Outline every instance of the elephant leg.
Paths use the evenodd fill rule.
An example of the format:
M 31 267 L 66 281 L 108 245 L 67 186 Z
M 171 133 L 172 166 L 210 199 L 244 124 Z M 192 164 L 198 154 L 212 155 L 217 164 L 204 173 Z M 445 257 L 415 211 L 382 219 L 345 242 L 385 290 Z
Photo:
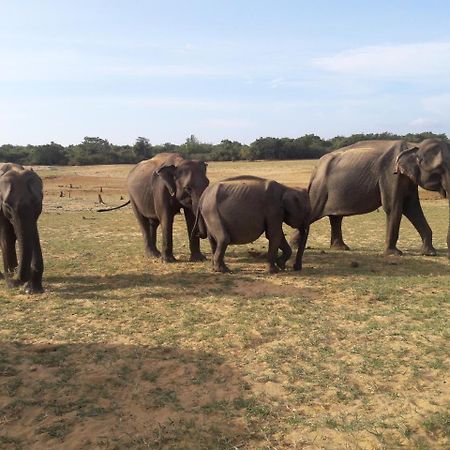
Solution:
M 345 250 L 347 251 L 351 249 L 343 242 L 342 230 L 342 224 L 343 216 L 329 216 L 329 218 L 331 229 L 331 240 L 330 247 L 337 250 Z
M 155 219 L 149 219 L 141 214 L 134 203 L 135 202 L 131 202 L 134 213 L 136 217 L 142 233 L 144 239 L 144 243 L 145 251 L 146 255 L 150 257 L 160 257 L 161 255 L 156 246 L 156 233 L 159 222 Z
M 421 251 L 423 255 L 432 256 L 436 256 L 436 251 L 432 244 L 432 231 L 423 213 L 417 193 L 415 195 L 407 200 L 404 205 L 403 209 L 403 213 L 409 220 L 415 228 L 421 237 L 422 241 L 422 249 Z
M 214 238 L 209 234 L 208 235 L 208 239 L 210 244 L 212 256 L 212 263 L 214 269 L 214 255 L 216 251 L 217 247 L 217 244 Z
M 31 278 L 27 285 L 25 289 L 27 293 L 41 293 L 44 291 L 42 285 L 42 277 L 44 269 L 41 246 L 40 245 L 39 237 L 37 234 L 36 239 L 33 248 L 33 252 L 31 264 Z
M 213 256 L 213 271 L 225 273 L 230 272 L 230 271 L 224 261 L 224 257 L 227 247 L 230 243 L 230 239 L 227 232 L 222 228 L 212 236 L 210 236 L 210 241 L 212 250 L 214 251 Z
M 266 232 L 266 236 L 269 241 L 268 252 L 269 273 L 275 273 L 280 272 L 276 264 L 278 254 L 278 250 L 281 246 L 283 233 L 280 222 L 279 224 L 273 223 L 268 223 Z
M 149 225 L 149 237 L 147 247 L 147 253 L 152 256 L 158 258 L 162 255 L 161 254 L 156 245 L 157 237 L 157 230 L 160 223 L 159 220 L 155 219 L 148 219 Z
M 174 218 L 173 214 L 168 212 L 161 218 L 162 234 L 162 258 L 164 262 L 177 262 L 173 254 L 173 224 Z
M 200 239 L 198 236 L 194 236 L 193 234 L 195 223 L 195 216 L 191 209 L 184 208 L 184 214 L 187 227 L 190 249 L 190 262 L 203 261 L 207 258 L 201 253 L 200 246 Z
M 279 247 L 282 252 L 281 256 L 277 259 L 276 263 L 279 268 L 283 270 L 285 269 L 286 263 L 288 261 L 292 254 L 292 250 L 287 241 L 285 237 L 284 232 L 282 235 L 281 242 Z
M 11 223 L 1 214 L 0 223 L 1 233 L 0 237 L 1 241 L 1 246 L 4 266 L 5 276 L 7 278 L 11 278 L 18 267 L 18 263 L 15 244 L 16 244 L 16 235 L 13 227 Z
M 398 240 L 399 234 L 399 229 L 403 210 L 402 205 L 399 201 L 396 201 L 393 206 L 391 210 L 386 212 L 387 216 L 386 248 L 385 253 L 387 255 L 402 255 L 402 253 L 396 246 Z
M 308 237 L 309 233 L 309 225 L 308 227 L 301 231 L 299 242 L 298 250 L 297 251 L 296 260 L 293 267 L 295 271 L 299 271 L 302 270 L 302 262 L 304 251 L 305 250 Z

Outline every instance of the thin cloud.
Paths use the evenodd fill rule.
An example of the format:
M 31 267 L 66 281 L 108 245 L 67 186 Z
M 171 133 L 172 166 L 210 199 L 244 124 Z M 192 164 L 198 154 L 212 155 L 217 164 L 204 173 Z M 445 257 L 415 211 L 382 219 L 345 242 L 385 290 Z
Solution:
M 313 59 L 313 66 L 326 71 L 343 74 L 373 78 L 417 78 L 427 76 L 433 77 L 438 76 L 448 76 L 450 68 L 450 42 L 430 42 L 411 44 L 370 46 L 353 49 L 330 56 Z

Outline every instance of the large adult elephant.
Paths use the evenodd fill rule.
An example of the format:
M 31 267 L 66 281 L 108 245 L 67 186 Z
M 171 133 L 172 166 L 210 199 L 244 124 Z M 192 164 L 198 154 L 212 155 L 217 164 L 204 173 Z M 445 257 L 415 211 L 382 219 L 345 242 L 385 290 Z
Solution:
M 279 268 L 284 269 L 287 261 L 293 253 L 285 238 L 282 227 L 283 222 L 299 230 L 298 249 L 294 266 L 294 270 L 302 270 L 302 258 L 308 235 L 310 214 L 310 205 L 307 191 L 303 189 L 296 189 L 290 188 L 274 181 L 252 176 L 243 175 L 222 180 L 208 187 L 201 197 L 198 212 L 198 223 L 199 233 L 202 238 L 208 237 L 213 255 L 213 271 L 228 272 L 228 268 L 224 262 L 224 256 L 227 246 L 231 244 L 245 244 L 255 241 L 264 233 L 269 241 L 268 258 L 270 274 L 278 272 Z M 283 253 L 278 257 L 279 248 Z
M 34 171 L 26 169 L 18 164 L 7 163 L 0 166 L 0 243 L 4 265 L 5 277 L 9 287 L 16 286 L 24 284 L 26 293 L 43 293 L 42 278 L 44 267 L 38 231 L 37 222 L 42 210 L 43 190 L 42 180 Z M 19 245 L 20 262 L 18 262 L 16 251 L 16 239 Z M 17 269 L 17 279 L 13 278 Z
M 173 225 L 174 217 L 183 208 L 190 244 L 190 261 L 201 261 L 206 259 L 200 250 L 199 237 L 194 234 L 195 215 L 200 197 L 209 183 L 206 173 L 206 162 L 185 159 L 178 153 L 161 153 L 156 155 L 151 159 L 140 162 L 129 173 L 127 183 L 130 200 L 119 208 L 131 203 L 133 210 L 141 229 L 144 238 L 145 250 L 148 256 L 160 257 L 167 262 L 175 261 L 173 254 Z M 156 245 L 157 228 L 161 223 L 162 229 L 162 255 Z
M 403 141 L 362 141 L 326 155 L 320 159 L 318 165 L 312 174 L 309 186 L 309 192 L 312 210 L 311 223 L 325 216 L 329 216 L 331 227 L 331 248 L 348 249 L 343 239 L 341 226 L 343 217 L 353 215 L 368 213 L 382 206 L 387 215 L 386 254 L 402 254 L 397 245 L 401 218 L 404 214 L 420 234 L 423 243 L 422 254 L 435 256 L 436 252 L 432 244 L 432 232 L 423 213 L 418 196 L 418 185 L 430 191 L 438 191 L 447 198 L 450 190 L 450 150 L 448 144 L 438 139 L 432 138 L 416 144 Z M 450 259 L 450 219 L 447 240 Z

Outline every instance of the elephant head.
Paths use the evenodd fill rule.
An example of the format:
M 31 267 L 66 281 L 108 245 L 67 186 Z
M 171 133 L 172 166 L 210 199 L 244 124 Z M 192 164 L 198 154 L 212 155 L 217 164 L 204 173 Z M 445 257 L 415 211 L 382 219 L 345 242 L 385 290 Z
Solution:
M 164 165 L 159 168 L 156 173 L 162 180 L 167 188 L 171 196 L 176 198 L 182 206 L 191 209 L 195 212 L 197 211 L 200 198 L 203 192 L 210 183 L 206 175 L 207 164 L 203 161 L 189 160 L 183 160 L 176 165 Z
M 0 170 L 0 194 L 1 212 L 9 224 L 3 223 L 5 240 L 4 257 L 6 275 L 17 267 L 17 260 L 14 246 L 16 237 L 19 244 L 20 260 L 18 266 L 18 284 L 28 283 L 27 292 L 42 292 L 41 282 L 43 267 L 43 263 L 38 231 L 37 222 L 42 210 L 43 190 L 42 181 L 37 174 L 18 165 L 4 165 Z M 12 226 L 14 233 L 12 238 L 7 228 Z
M 284 213 L 284 217 L 283 221 L 291 227 L 301 230 L 305 229 L 309 224 L 311 208 L 308 194 L 306 190 L 294 189 L 287 188 L 282 197 L 282 205 Z
M 431 138 L 433 139 L 427 139 L 416 145 L 410 145 L 397 155 L 395 171 L 407 176 L 416 184 L 427 190 L 438 191 L 444 197 L 450 200 L 450 148 L 448 144 L 439 139 Z M 450 216 L 447 239 L 448 250 L 450 259 Z

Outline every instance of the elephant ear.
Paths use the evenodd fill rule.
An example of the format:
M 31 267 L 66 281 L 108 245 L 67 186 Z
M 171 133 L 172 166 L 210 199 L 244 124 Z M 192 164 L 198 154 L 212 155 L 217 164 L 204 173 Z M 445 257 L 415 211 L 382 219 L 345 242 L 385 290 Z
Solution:
M 169 192 L 172 197 L 175 196 L 176 192 L 176 188 L 175 181 L 174 181 L 176 173 L 176 169 L 174 165 L 166 165 L 168 166 L 163 165 L 163 166 L 159 168 L 156 172 L 156 173 L 162 180 Z
M 435 148 L 425 150 L 422 152 L 419 151 L 417 157 L 417 162 L 421 169 L 427 172 L 433 172 L 437 170 L 444 165 L 444 157 L 440 148 L 436 146 Z
M 407 148 L 402 150 L 397 157 L 395 163 L 395 169 L 394 174 L 399 173 L 404 175 L 411 179 L 415 184 L 418 184 L 419 176 L 419 170 L 417 157 L 417 153 L 418 147 L 413 147 Z
M 27 181 L 27 186 L 31 194 L 37 199 L 41 201 L 42 201 L 43 197 L 43 187 L 41 179 L 37 177 L 34 172 L 30 172 L 30 176 Z

